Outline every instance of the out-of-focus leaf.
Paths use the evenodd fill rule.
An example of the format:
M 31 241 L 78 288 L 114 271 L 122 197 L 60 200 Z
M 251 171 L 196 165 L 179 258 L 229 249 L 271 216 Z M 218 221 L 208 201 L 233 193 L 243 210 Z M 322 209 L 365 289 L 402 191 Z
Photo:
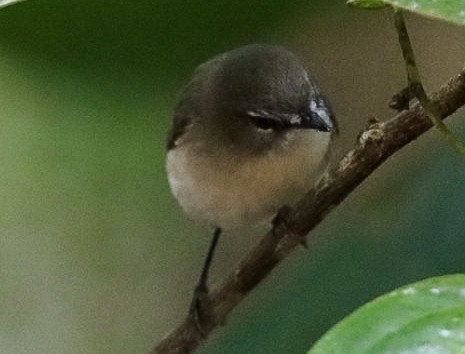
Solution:
M 26 1 L 27 0 L 0 0 L 0 8 L 3 7 L 9 6 L 14 4 Z
M 366 8 L 376 8 L 383 7 L 383 4 L 395 6 L 425 16 L 441 19 L 450 22 L 465 26 L 465 5 L 463 0 L 348 0 L 347 4 L 355 7 Z
M 385 7 L 389 5 L 382 0 L 348 0 L 346 5 L 367 9 L 375 9 Z
M 465 274 L 459 274 L 427 279 L 404 287 L 382 296 L 363 306 L 343 320 L 324 335 L 307 354 L 368 353 L 372 354 L 391 353 L 463 353 L 465 346 Z

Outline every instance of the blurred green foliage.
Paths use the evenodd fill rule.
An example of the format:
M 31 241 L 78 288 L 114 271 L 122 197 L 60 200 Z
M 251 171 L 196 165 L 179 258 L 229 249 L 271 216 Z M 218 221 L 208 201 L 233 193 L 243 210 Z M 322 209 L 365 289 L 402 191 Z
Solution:
M 372 354 L 395 353 L 459 353 L 463 350 L 465 342 L 465 319 L 464 292 L 465 274 L 455 274 L 430 278 L 409 284 L 381 296 L 358 309 L 339 323 L 323 336 L 307 354 L 324 354 L 367 353 Z
M 184 317 L 209 239 L 207 230 L 188 221 L 169 194 L 164 171 L 164 140 L 176 94 L 195 66 L 214 54 L 250 42 L 273 42 L 287 45 L 306 57 L 331 99 L 350 142 L 368 113 L 390 114 L 383 103 L 404 81 L 403 67 L 389 60 L 401 55 L 385 42 L 366 40 L 368 33 L 378 31 L 383 39 L 389 34 L 380 24 L 390 24 L 388 15 L 349 11 L 342 2 L 310 1 L 218 1 L 88 1 L 32 0 L 0 10 L 0 282 L 0 353 L 144 353 Z M 368 299 L 407 282 L 433 275 L 464 271 L 463 203 L 465 196 L 463 165 L 435 134 L 428 134 L 381 168 L 312 234 L 311 251 L 299 250 L 282 265 L 236 310 L 225 327 L 218 329 L 199 353 L 302 353 L 334 323 Z M 232 236 L 221 241 L 213 280 L 218 281 L 257 238 Z M 428 53 L 428 64 L 437 63 L 432 80 L 443 82 L 458 63 L 443 64 L 444 52 L 435 57 Z M 454 129 L 465 136 L 462 121 L 458 117 Z M 367 55 L 378 56 L 369 72 Z M 446 46 L 457 53 L 452 34 Z M 365 78 L 376 78 L 375 86 L 367 86 Z M 399 75 L 393 80 L 391 70 Z
M 351 6 L 362 8 L 371 9 L 381 8 L 390 5 L 419 14 L 451 22 L 460 25 L 465 25 L 465 15 L 463 3 L 461 0 L 445 0 L 441 1 L 419 0 L 414 1 L 408 0 L 348 0 L 347 4 Z

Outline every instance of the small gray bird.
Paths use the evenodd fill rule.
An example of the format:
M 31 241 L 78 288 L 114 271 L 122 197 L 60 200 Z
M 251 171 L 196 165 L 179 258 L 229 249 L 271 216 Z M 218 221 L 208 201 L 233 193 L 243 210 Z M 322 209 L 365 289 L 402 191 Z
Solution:
M 272 219 L 281 207 L 294 204 L 312 186 L 323 171 L 331 138 L 337 129 L 330 108 L 310 75 L 296 56 L 282 47 L 270 45 L 249 45 L 219 55 L 199 66 L 181 94 L 180 100 L 174 112 L 172 125 L 167 142 L 167 170 L 169 183 L 173 194 L 183 209 L 191 218 L 215 229 L 214 235 L 194 297 L 190 313 L 197 310 L 199 295 L 207 291 L 206 283 L 211 259 L 221 231 Z

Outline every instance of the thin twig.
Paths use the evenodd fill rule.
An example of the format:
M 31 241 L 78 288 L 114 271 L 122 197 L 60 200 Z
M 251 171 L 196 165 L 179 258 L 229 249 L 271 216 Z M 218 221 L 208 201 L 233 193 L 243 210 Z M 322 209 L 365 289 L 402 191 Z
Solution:
M 395 26 L 397 30 L 400 44 L 407 72 L 408 82 L 409 88 L 423 107 L 428 117 L 446 140 L 449 145 L 456 150 L 456 151 L 461 157 L 465 159 L 465 147 L 460 141 L 448 128 L 441 119 L 440 112 L 438 108 L 429 98 L 423 86 L 411 44 L 403 14 L 403 12 L 400 8 L 394 7 L 394 14 Z
M 356 146 L 346 154 L 339 164 L 329 171 L 314 189 L 310 190 L 297 205 L 286 214 L 286 227 L 280 227 L 280 223 L 263 237 L 258 245 L 241 261 L 236 270 L 231 273 L 221 285 L 213 289 L 203 300 L 202 304 L 206 314 L 200 332 L 196 324 L 188 317 L 152 350 L 150 354 L 164 354 L 191 353 L 199 344 L 207 339 L 209 333 L 224 322 L 227 316 L 246 296 L 254 288 L 265 278 L 276 265 L 296 248 L 310 231 L 316 227 L 334 207 L 340 203 L 379 166 L 389 157 L 432 127 L 432 124 L 419 104 L 415 104 L 409 110 L 405 110 L 386 122 L 373 122 L 360 135 Z M 465 68 L 459 75 L 451 80 L 431 97 L 438 111 L 438 117 L 445 118 L 465 104 Z

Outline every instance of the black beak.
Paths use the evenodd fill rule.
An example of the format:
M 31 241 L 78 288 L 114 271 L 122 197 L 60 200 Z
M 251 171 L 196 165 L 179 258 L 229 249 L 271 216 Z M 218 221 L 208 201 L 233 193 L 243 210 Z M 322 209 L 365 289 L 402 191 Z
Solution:
M 307 129 L 311 129 L 323 132 L 329 132 L 333 129 L 330 124 L 330 113 L 326 111 L 321 110 L 318 112 L 312 111 L 308 114 L 302 117 L 300 124 L 300 128 Z
M 247 116 L 251 118 L 254 125 L 263 129 L 271 128 L 276 129 L 286 128 L 301 129 L 310 129 L 322 132 L 330 132 L 337 129 L 335 126 L 332 114 L 326 107 L 317 107 L 313 111 L 311 108 L 308 112 L 299 114 L 288 114 L 270 113 L 264 110 L 254 111 L 253 110 L 247 111 Z
M 330 114 L 324 113 L 326 115 L 323 117 L 319 114 L 315 112 L 310 112 L 309 114 L 305 114 L 292 117 L 291 118 L 288 124 L 288 126 L 292 127 L 296 129 L 312 129 L 317 131 L 326 132 L 332 132 L 332 125 L 327 121 L 331 122 Z
M 311 129 L 322 132 L 330 132 L 335 129 L 333 116 L 331 110 L 321 96 L 317 96 L 310 100 L 305 111 L 299 115 L 300 119 L 299 128 L 304 129 Z

